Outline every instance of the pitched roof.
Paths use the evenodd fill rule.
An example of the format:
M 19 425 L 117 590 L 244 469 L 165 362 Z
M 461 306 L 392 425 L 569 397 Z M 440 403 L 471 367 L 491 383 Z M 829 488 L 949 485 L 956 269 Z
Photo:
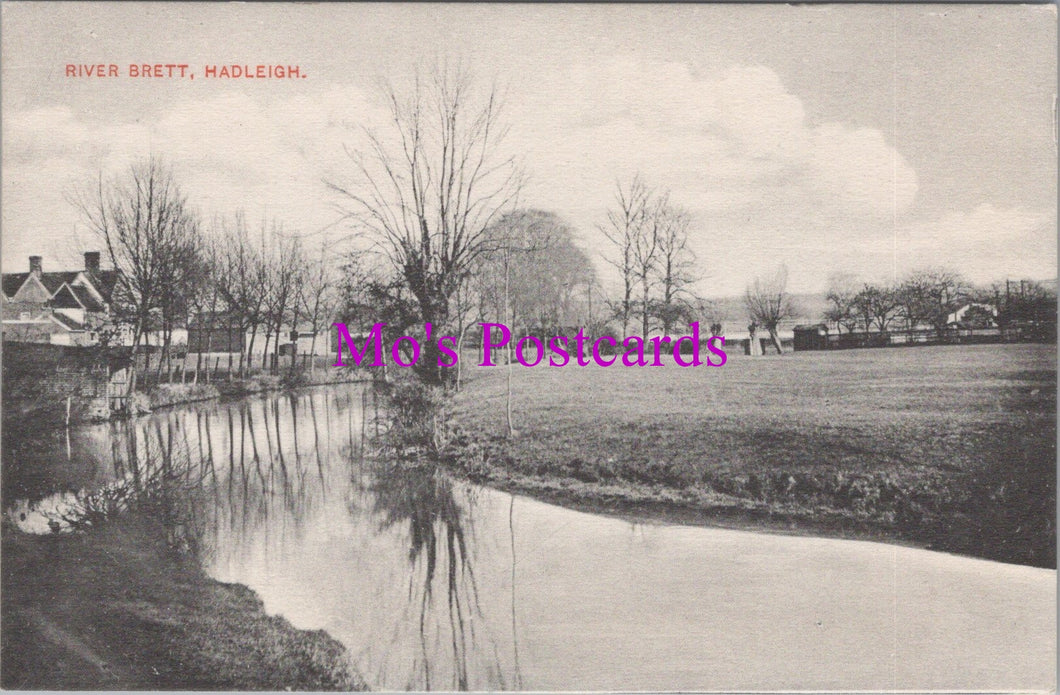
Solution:
M 104 307 L 92 294 L 88 289 L 80 285 L 73 285 L 69 287 L 86 311 L 93 312 L 100 312 L 104 311 Z
M 85 276 L 90 279 L 94 287 L 107 303 L 111 303 L 114 290 L 120 278 L 120 272 L 112 269 L 110 270 L 88 270 L 84 271 Z
M 22 286 L 29 274 L 27 271 L 22 273 L 4 273 L 2 276 L 2 288 L 4 295 L 10 298 L 14 296 Z
M 75 294 L 81 299 L 77 286 L 71 284 L 82 272 L 106 303 L 111 302 L 114 289 L 120 277 L 119 271 L 113 270 L 107 270 L 87 271 L 61 271 L 41 273 L 40 278 L 41 283 L 49 293 L 54 295 L 65 284 L 70 284 Z M 4 273 L 2 277 L 2 291 L 9 298 L 13 297 L 23 285 L 30 274 L 28 271 L 19 273 Z M 102 311 L 103 307 L 93 298 L 92 303 L 96 308 L 84 307 L 91 311 Z M 87 294 L 86 290 L 80 291 Z
M 77 276 L 80 271 L 58 271 L 56 272 L 49 272 L 41 273 L 40 278 L 42 283 L 50 293 L 55 294 L 64 284 L 71 283 Z
M 77 277 L 78 271 L 71 272 L 56 272 L 40 273 L 39 280 L 49 294 L 53 294 L 61 288 L 63 284 L 73 281 Z M 8 297 L 12 297 L 18 292 L 29 276 L 30 272 L 3 274 L 3 291 Z
M 79 309 L 83 307 L 70 285 L 63 285 L 53 296 L 51 300 L 51 306 L 58 308 L 74 308 Z
M 51 313 L 51 318 L 64 327 L 71 331 L 81 331 L 85 330 L 85 326 L 71 318 L 60 313 Z

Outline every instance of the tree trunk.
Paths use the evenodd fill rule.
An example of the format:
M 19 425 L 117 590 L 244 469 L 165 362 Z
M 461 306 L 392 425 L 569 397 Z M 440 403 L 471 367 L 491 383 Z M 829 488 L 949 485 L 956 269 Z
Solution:
M 649 311 L 648 307 L 649 301 L 649 290 L 646 276 L 642 281 L 643 286 L 642 299 L 642 339 L 647 340 L 649 329 Z
M 252 369 L 253 364 L 252 360 L 253 348 L 256 339 L 257 327 L 256 323 L 252 328 L 251 333 L 251 337 L 246 352 L 247 357 L 246 360 L 246 366 L 247 370 Z M 244 369 L 244 365 L 241 358 L 240 371 L 240 377 L 244 378 L 248 375 Z
M 199 379 L 199 372 L 200 372 L 203 359 L 202 346 L 198 346 L 198 348 L 195 373 L 193 379 L 193 384 L 197 384 Z M 190 347 L 190 339 L 189 341 L 189 349 Z M 190 330 L 189 332 L 189 339 L 190 337 Z
M 462 375 L 462 358 L 463 348 L 466 332 L 466 328 L 462 323 L 461 325 L 457 342 L 457 356 L 458 354 L 455 385 L 455 390 L 459 391 L 461 387 Z
M 144 340 L 144 353 L 145 357 L 144 372 L 145 376 L 150 370 L 150 344 L 147 330 L 143 329 L 136 340 Z
M 774 328 L 769 328 L 769 334 L 770 338 L 773 345 L 777 351 L 778 355 L 783 354 L 783 351 L 776 327 Z
M 267 329 L 265 335 L 265 341 L 263 349 L 263 353 L 261 363 L 261 367 L 264 372 L 268 369 L 267 361 L 269 356 L 269 349 L 270 341 L 272 337 L 271 330 Z

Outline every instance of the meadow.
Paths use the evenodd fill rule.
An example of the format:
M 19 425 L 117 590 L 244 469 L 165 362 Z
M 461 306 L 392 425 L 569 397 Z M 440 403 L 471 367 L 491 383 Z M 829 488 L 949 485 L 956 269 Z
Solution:
M 1022 564 L 1056 567 L 1056 346 L 1021 344 L 1011 345 L 945 346 L 798 353 L 754 358 L 732 355 L 722 368 L 514 367 L 512 379 L 515 437 L 508 439 L 505 420 L 506 367 L 471 368 L 451 408 L 451 461 L 472 479 L 574 506 L 631 516 L 888 540 Z

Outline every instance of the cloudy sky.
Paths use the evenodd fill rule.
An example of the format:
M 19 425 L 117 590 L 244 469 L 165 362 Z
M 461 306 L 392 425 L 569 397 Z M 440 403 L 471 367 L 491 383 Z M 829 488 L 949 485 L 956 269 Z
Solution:
M 2 263 L 4 271 L 24 270 L 29 253 L 45 255 L 45 268 L 79 264 L 78 253 L 96 246 L 64 193 L 153 153 L 169 160 L 190 199 L 206 219 L 243 210 L 250 219 L 275 218 L 299 233 L 337 240 L 347 233 L 325 180 L 342 180 L 352 172 L 344 147 L 357 148 L 361 125 L 386 125 L 377 87 L 380 79 L 402 80 L 422 61 L 461 60 L 483 79 L 506 88 L 507 151 L 521 159 L 530 177 L 522 202 L 558 213 L 572 223 L 601 268 L 606 246 L 594 226 L 602 222 L 616 185 L 637 173 L 693 213 L 693 240 L 705 295 L 738 295 L 752 278 L 786 262 L 794 291 L 821 291 L 831 272 L 844 271 L 883 281 L 917 266 L 948 265 L 980 283 L 1007 277 L 1056 277 L 1056 12 L 1053 6 L 924 6 L 440 5 L 66 4 L 2 3 Z M 202 79 L 202 65 L 297 63 L 307 78 L 283 81 Z M 124 77 L 129 63 L 188 63 L 199 80 Z M 66 78 L 65 64 L 116 63 L 122 78 Z

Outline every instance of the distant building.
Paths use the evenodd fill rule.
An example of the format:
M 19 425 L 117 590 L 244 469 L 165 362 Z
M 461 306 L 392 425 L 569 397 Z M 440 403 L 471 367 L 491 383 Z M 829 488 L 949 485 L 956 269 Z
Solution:
M 827 325 L 823 323 L 808 325 L 796 325 L 793 330 L 793 350 L 797 351 L 816 350 L 821 350 L 828 349 L 829 345 L 829 330 Z
M 239 322 L 236 318 L 225 312 L 201 312 L 193 317 L 189 323 L 187 337 L 188 352 L 195 353 L 239 353 L 246 347 L 246 335 L 241 329 Z
M 100 269 L 100 252 L 94 251 L 84 253 L 84 269 L 44 272 L 42 256 L 29 256 L 29 272 L 3 274 L 0 304 L 0 319 L 4 340 L 45 343 L 61 345 L 88 345 L 98 343 L 98 329 L 110 321 L 113 293 L 119 278 L 118 271 Z
M 947 325 L 954 325 L 961 324 L 964 320 L 967 313 L 975 306 L 996 319 L 998 312 L 996 307 L 990 304 L 980 303 L 968 303 L 959 308 L 958 310 L 948 315 L 947 321 Z

